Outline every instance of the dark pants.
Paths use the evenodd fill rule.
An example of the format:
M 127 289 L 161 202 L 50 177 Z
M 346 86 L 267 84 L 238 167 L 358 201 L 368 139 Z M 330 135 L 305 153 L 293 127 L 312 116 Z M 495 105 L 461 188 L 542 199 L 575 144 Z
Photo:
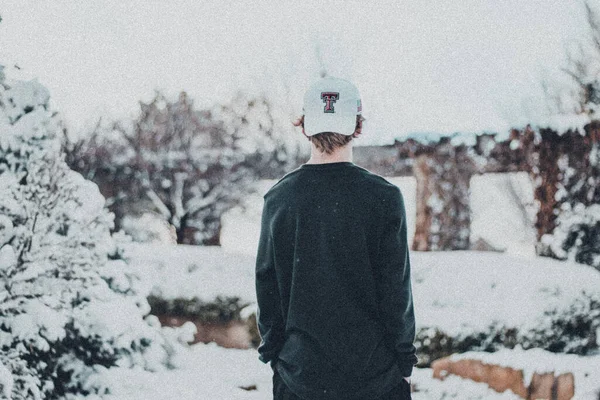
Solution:
M 274 373 L 273 378 L 273 400 L 309 400 L 311 399 L 304 399 L 299 397 L 289 390 L 275 367 L 273 368 Z M 403 378 L 397 387 L 395 387 L 383 396 L 376 399 L 368 399 L 371 400 L 411 400 L 410 386 Z

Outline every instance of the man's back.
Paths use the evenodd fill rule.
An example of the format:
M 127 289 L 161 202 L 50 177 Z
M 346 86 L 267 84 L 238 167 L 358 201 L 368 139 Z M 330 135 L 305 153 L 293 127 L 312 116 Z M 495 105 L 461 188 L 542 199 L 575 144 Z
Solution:
M 257 294 L 259 306 L 258 324 L 263 340 L 258 350 L 264 362 L 273 361 L 286 384 L 298 395 L 308 398 L 352 399 L 373 398 L 385 393 L 409 374 L 416 360 L 413 343 L 415 330 L 410 281 L 410 266 L 406 241 L 406 220 L 402 196 L 398 188 L 380 177 L 350 162 L 335 162 L 320 164 L 305 164 L 283 177 L 265 196 L 261 235 L 257 259 Z

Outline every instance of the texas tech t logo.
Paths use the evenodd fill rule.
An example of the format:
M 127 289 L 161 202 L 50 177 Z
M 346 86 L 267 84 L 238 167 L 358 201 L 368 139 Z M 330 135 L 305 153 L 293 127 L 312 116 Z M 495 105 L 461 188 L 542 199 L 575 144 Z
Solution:
M 322 92 L 321 94 L 321 98 L 325 104 L 324 111 L 326 113 L 333 113 L 335 112 L 333 104 L 339 99 L 339 92 Z

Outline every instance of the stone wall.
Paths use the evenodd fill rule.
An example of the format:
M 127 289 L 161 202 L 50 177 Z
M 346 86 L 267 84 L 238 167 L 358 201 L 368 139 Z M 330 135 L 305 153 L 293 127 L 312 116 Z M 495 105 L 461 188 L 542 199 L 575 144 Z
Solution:
M 443 380 L 449 375 L 455 375 L 478 382 L 485 383 L 491 388 L 500 393 L 509 390 L 524 399 L 570 400 L 575 395 L 575 383 L 573 374 L 567 373 L 556 375 L 550 372 L 540 373 L 534 373 L 529 384 L 525 383 L 523 371 L 504 366 L 485 363 L 479 360 L 466 359 L 456 360 L 447 357 L 432 362 L 434 378 Z
M 471 139 L 457 141 L 456 135 L 440 136 L 438 140 L 421 142 L 413 137 L 384 146 L 355 146 L 354 151 L 354 162 L 382 176 L 414 176 L 417 181 L 417 224 L 412 249 L 421 251 L 436 250 L 459 250 L 471 248 L 469 241 L 470 227 L 469 182 L 474 174 L 515 172 L 522 171 L 529 173 L 535 186 L 535 199 L 539 204 L 536 226 L 538 239 L 553 232 L 557 216 L 565 210 L 565 204 L 587 206 L 600 203 L 600 165 L 598 154 L 600 150 L 600 122 L 596 121 L 585 126 L 584 132 L 568 131 L 561 134 L 549 129 L 535 130 L 528 126 L 521 130 L 512 129 L 507 139 L 499 140 L 495 134 L 472 135 Z

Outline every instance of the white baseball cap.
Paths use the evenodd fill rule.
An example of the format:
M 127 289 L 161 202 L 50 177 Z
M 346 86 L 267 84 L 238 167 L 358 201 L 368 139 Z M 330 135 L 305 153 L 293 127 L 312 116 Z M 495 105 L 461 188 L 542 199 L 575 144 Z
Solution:
M 307 136 L 312 136 L 324 132 L 332 132 L 339 133 L 343 135 L 351 135 L 355 132 L 356 124 L 356 116 L 361 114 L 362 110 L 362 106 L 360 96 L 358 90 L 353 84 L 346 80 L 330 76 L 326 76 L 313 83 L 305 93 L 303 110 L 304 116 L 304 131 Z

